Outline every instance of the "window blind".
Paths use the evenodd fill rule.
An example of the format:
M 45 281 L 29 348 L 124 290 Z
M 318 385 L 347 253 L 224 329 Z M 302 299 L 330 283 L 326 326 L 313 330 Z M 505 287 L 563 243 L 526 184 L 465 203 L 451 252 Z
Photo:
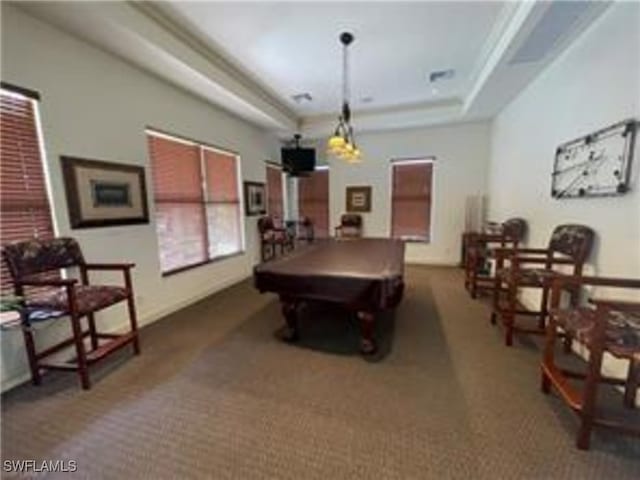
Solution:
M 267 189 L 267 212 L 270 216 L 282 219 L 284 214 L 283 190 L 282 175 L 281 169 L 274 166 L 267 165 L 266 169 Z
M 41 148 L 36 120 L 36 103 L 32 99 L 3 90 L 0 90 L 0 236 L 3 245 L 10 242 L 26 240 L 35 237 L 43 239 L 52 238 L 54 234 L 50 205 L 47 194 L 45 173 L 41 156 Z M 0 272 L 1 289 L 3 294 L 12 294 L 13 286 L 10 274 L 3 260 Z
M 205 262 L 208 259 L 204 201 L 201 177 L 200 152 L 197 145 L 179 142 L 162 137 L 150 135 L 148 139 L 152 170 L 156 212 L 156 229 L 158 238 L 160 260 L 162 272 L 166 273 Z
M 169 274 L 202 264 L 219 257 L 240 252 L 242 247 L 241 205 L 238 186 L 239 179 L 236 155 L 215 150 L 199 144 L 148 132 L 148 140 L 152 171 L 160 261 L 163 274 Z
M 242 248 L 241 216 L 237 166 L 235 155 L 228 154 L 203 148 L 204 168 L 205 166 L 207 196 L 206 209 L 210 259 L 239 252 Z
M 432 180 L 433 165 L 431 161 L 418 162 L 413 160 L 405 162 L 395 162 L 392 166 L 392 237 L 430 241 Z
M 314 232 L 317 237 L 329 237 L 329 170 L 316 170 L 307 177 L 300 177 L 298 186 L 299 206 L 299 216 L 310 218 L 314 226 Z

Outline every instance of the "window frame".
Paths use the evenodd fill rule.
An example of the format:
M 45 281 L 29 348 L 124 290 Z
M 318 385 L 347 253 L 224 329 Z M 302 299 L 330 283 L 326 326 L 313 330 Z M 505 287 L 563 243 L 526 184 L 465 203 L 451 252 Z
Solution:
M 199 262 L 174 268 L 164 271 L 160 262 L 161 277 L 166 277 L 200 267 L 215 263 L 246 254 L 246 230 L 243 212 L 245 207 L 242 191 L 242 179 L 241 156 L 237 152 L 183 136 L 160 130 L 148 125 L 145 129 L 145 141 L 148 142 L 148 136 L 154 136 L 197 147 L 199 154 L 200 180 L 203 197 L 202 204 L 205 213 L 204 234 L 206 238 L 206 249 L 208 257 L 210 247 L 208 230 L 209 226 L 206 212 L 208 188 L 206 176 L 206 165 L 204 151 L 206 150 L 233 157 L 235 161 L 236 173 L 236 189 L 238 196 L 238 215 L 240 230 L 240 248 L 237 252 L 211 257 Z M 158 234 L 156 224 L 156 204 L 155 191 L 152 180 L 152 193 L 155 236 L 158 240 Z M 151 156 L 149 155 L 150 174 L 153 175 L 153 166 Z M 157 256 L 160 260 L 160 248 L 158 243 Z
M 44 136 L 40 107 L 41 97 L 39 92 L 34 90 L 15 85 L 2 81 L 0 84 L 0 94 L 14 97 L 29 102 L 33 111 L 34 128 L 40 163 L 42 169 L 44 189 L 47 202 L 49 220 L 51 224 L 51 231 L 53 238 L 57 237 L 60 233 L 60 227 L 58 219 L 56 216 L 57 206 L 53 193 L 51 170 L 48 159 Z M 14 287 L 12 281 L 6 292 L 3 288 L 3 294 L 12 295 Z M 62 278 L 66 278 L 67 273 L 64 269 L 60 274 Z M 24 238 L 25 241 L 30 238 Z
M 389 225 L 388 238 L 397 238 L 393 236 L 393 171 L 394 165 L 427 163 L 431 164 L 431 178 L 430 201 L 430 221 L 428 234 L 428 238 L 406 237 L 396 237 L 407 243 L 425 244 L 427 245 L 433 243 L 435 238 L 434 217 L 436 198 L 435 192 L 436 188 L 437 159 L 435 155 L 426 155 L 417 157 L 404 157 L 394 158 L 389 161 L 388 173 Z

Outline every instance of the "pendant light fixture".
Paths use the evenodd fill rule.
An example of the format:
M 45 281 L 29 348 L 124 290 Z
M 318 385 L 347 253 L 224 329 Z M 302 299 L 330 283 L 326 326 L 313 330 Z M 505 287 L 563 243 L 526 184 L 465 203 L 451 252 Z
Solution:
M 345 32 L 340 35 L 339 39 L 343 47 L 343 100 L 341 113 L 338 118 L 338 123 L 332 136 L 328 142 L 328 154 L 351 163 L 359 163 L 361 160 L 361 153 L 356 144 L 354 134 L 353 128 L 351 124 L 351 112 L 349 102 L 350 93 L 349 82 L 348 46 L 354 41 L 353 33 Z

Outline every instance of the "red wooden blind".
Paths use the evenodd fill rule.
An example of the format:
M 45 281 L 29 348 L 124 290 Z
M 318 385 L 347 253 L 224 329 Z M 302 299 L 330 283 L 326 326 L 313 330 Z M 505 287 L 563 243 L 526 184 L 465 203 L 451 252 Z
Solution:
M 47 194 L 45 174 L 42 161 L 35 112 L 36 105 L 34 100 L 3 91 L 0 94 L 0 236 L 3 245 L 10 242 L 26 240 L 33 237 L 42 238 L 52 238 L 54 234 L 50 207 Z M 5 295 L 11 293 L 13 288 L 10 275 L 3 260 L 0 272 L 0 288 Z
M 314 225 L 314 232 L 317 237 L 329 237 L 329 170 L 317 170 L 307 177 L 301 177 L 298 184 L 299 212 L 300 217 L 309 217 Z
M 392 237 L 423 240 L 428 241 L 430 237 L 431 212 L 432 176 L 432 162 L 398 162 L 393 164 L 392 171 Z
M 240 199 L 238 188 L 238 167 L 235 155 L 225 153 L 204 148 L 203 154 L 206 176 L 207 199 L 206 206 L 207 222 L 209 245 L 209 258 L 214 258 L 239 252 L 242 248 Z
M 208 260 L 206 223 L 201 171 L 200 151 L 199 146 L 149 134 L 148 141 L 152 169 L 156 216 L 156 228 L 159 242 L 160 258 L 162 272 L 166 273 L 202 263 Z
M 282 173 L 281 169 L 273 166 L 267 166 L 266 170 L 267 188 L 267 213 L 271 216 L 282 219 L 284 214 L 283 195 Z

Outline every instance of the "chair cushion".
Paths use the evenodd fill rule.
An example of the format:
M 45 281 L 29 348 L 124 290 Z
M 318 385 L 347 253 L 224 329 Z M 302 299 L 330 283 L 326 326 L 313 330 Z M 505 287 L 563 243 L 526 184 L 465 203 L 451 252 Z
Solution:
M 82 315 L 96 311 L 119 302 L 127 298 L 126 289 L 118 286 L 76 285 L 74 287 L 78 311 Z M 66 288 L 61 288 L 37 294 L 31 297 L 26 301 L 29 308 L 36 308 L 49 309 L 68 313 L 67 297 Z
M 361 235 L 361 228 L 352 226 L 343 225 L 341 228 L 341 235 L 345 237 L 360 237 Z
M 498 271 L 497 274 L 501 279 L 503 281 L 509 283 L 513 281 L 519 285 L 528 286 L 542 287 L 544 283 L 555 276 L 560 275 L 558 272 L 550 269 L 538 268 L 533 268 L 519 269 L 514 273 L 514 269 L 510 268 L 503 268 Z
M 284 243 L 290 240 L 291 236 L 286 231 L 282 230 L 268 230 L 262 234 L 262 239 L 264 242 L 275 243 Z
M 631 358 L 635 355 L 640 354 L 640 315 L 630 312 L 611 311 L 606 318 L 607 324 L 605 328 L 605 349 L 619 358 Z M 579 341 L 590 347 L 594 339 L 593 333 L 596 322 L 595 309 L 586 307 L 558 310 L 552 313 L 556 321 L 566 332 Z

